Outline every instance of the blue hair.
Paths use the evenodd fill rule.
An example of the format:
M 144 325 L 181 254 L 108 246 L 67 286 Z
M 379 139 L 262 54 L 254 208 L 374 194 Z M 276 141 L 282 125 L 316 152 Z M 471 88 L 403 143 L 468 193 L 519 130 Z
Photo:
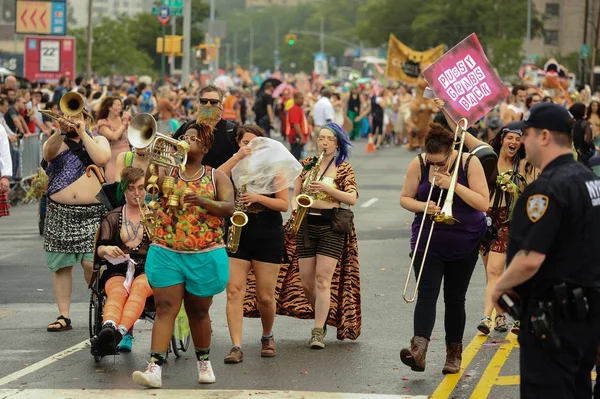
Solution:
M 338 146 L 338 156 L 335 162 L 336 167 L 339 167 L 340 164 L 349 159 L 350 151 L 350 147 L 353 147 L 346 132 L 336 123 L 330 122 L 323 126 L 322 128 L 332 131 L 337 140 Z

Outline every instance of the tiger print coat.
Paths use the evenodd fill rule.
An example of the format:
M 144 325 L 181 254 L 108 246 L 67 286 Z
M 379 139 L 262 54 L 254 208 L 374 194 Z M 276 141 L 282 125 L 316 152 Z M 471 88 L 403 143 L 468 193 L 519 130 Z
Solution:
M 348 339 L 355 340 L 360 336 L 362 323 L 358 245 L 357 235 L 353 224 L 351 234 L 346 234 L 344 249 L 336 267 L 331 284 L 331 303 L 327 324 L 337 329 L 337 340 Z M 285 254 L 279 273 L 275 296 L 277 304 L 277 314 L 303 319 L 314 319 L 314 313 L 304 294 L 299 274 L 298 261 L 295 237 L 285 234 Z M 250 269 L 247 281 L 247 288 L 244 306 L 244 316 L 253 318 L 260 317 L 257 304 L 255 287 L 256 283 L 255 276 Z M 343 162 L 338 168 L 335 180 L 338 187 L 343 191 L 356 191 L 358 195 L 354 172 L 349 162 Z M 308 158 L 301 163 L 303 167 L 311 160 Z M 302 181 L 307 172 L 303 171 L 300 177 Z

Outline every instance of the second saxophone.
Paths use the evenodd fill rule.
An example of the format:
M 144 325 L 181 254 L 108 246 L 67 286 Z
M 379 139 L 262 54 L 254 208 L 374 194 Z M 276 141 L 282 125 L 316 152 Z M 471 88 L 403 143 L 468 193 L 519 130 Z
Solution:
M 291 235 L 296 236 L 302 224 L 304 218 L 309 209 L 312 205 L 314 201 L 309 192 L 308 187 L 310 183 L 317 180 L 318 175 L 325 151 L 322 151 L 315 164 L 308 173 L 308 175 L 304 181 L 302 187 L 302 192 L 296 198 L 297 207 L 292 214 L 292 221 L 290 224 L 290 231 Z

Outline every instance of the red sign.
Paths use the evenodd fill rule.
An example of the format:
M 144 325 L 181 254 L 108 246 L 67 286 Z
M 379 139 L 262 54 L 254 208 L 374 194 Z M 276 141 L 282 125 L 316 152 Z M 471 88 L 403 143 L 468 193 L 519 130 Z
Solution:
M 436 97 L 446 101 L 445 109 L 456 123 L 462 118 L 466 118 L 469 126 L 478 120 L 509 95 L 508 90 L 489 62 L 476 35 L 473 33 L 458 44 L 436 61 L 425 69 L 422 73 Z
M 66 36 L 27 36 L 25 40 L 25 63 L 24 74 L 27 79 L 31 81 L 41 81 L 56 84 L 61 76 L 66 76 L 74 80 L 76 63 L 75 54 L 75 38 Z

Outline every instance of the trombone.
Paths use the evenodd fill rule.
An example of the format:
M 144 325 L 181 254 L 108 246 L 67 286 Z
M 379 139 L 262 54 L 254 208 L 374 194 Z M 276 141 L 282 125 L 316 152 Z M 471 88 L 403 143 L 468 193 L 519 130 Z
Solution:
M 455 163 L 447 195 L 442 209 L 430 217 L 432 221 L 423 256 L 417 277 L 416 284 L 412 297 L 407 296 L 408 285 L 414 265 L 415 258 L 415 252 L 412 257 L 403 292 L 403 299 L 408 303 L 413 303 L 416 299 L 419 285 L 427 255 L 434 227 L 436 222 L 451 225 L 460 223 L 457 219 L 453 217 L 452 208 L 455 186 L 457 181 L 460 162 L 466 136 L 465 132 L 468 126 L 467 120 L 463 118 L 457 124 L 454 136 L 454 144 L 452 148 L 459 144 L 457 161 Z M 418 233 L 415 245 L 415 251 L 418 249 L 427 213 L 435 184 L 436 177 L 434 175 L 428 195 L 422 221 Z M 439 197 L 436 206 L 440 206 L 443 190 L 440 189 Z M 452 165 L 448 164 L 448 173 Z M 460 132 L 460 138 L 457 142 L 458 137 Z
M 85 105 L 85 101 L 82 95 L 76 92 L 68 92 L 62 96 L 59 105 L 60 110 L 63 112 L 64 116 L 49 110 L 40 110 L 39 112 L 58 121 L 67 124 L 70 128 L 77 129 L 78 124 L 66 118 L 70 116 L 77 116 L 81 114 L 85 117 L 90 119 L 93 123 L 93 117 L 84 109 Z

